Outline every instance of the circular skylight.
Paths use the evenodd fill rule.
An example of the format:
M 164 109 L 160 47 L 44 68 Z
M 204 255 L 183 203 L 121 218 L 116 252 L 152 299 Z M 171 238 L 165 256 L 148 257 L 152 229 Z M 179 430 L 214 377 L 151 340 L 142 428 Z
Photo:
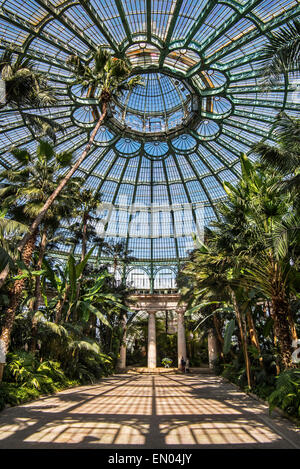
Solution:
M 124 92 L 114 105 L 115 117 L 123 125 L 142 134 L 146 133 L 155 134 L 164 133 L 175 128 L 180 128 L 191 113 L 191 104 L 192 98 L 190 92 L 184 84 L 176 78 L 170 76 L 159 72 L 147 73 L 140 74 L 143 85 L 138 86 L 131 91 Z

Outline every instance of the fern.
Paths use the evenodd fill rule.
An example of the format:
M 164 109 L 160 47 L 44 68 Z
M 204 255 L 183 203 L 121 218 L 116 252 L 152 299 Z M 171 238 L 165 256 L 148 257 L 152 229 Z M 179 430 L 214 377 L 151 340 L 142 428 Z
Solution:
M 270 396 L 269 399 L 269 406 L 270 414 L 276 406 L 281 408 L 289 414 L 299 417 L 300 415 L 300 370 L 295 370 L 293 369 L 282 372 L 277 378 L 276 388 Z

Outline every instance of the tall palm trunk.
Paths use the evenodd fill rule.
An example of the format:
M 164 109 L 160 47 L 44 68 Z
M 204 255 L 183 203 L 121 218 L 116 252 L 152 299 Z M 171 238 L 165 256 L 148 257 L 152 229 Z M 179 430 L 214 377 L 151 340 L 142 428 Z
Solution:
M 298 339 L 298 337 L 295 323 L 293 315 L 290 306 L 288 312 L 287 316 L 290 326 L 292 338 L 292 341 L 297 341 Z
M 0 276 L 0 288 L 2 287 L 8 275 L 10 268 L 8 263 L 5 268 L 1 271 Z
M 280 356 L 282 364 L 285 369 L 292 367 L 292 354 L 291 350 L 292 340 L 292 336 L 290 326 L 288 319 L 289 305 L 284 297 L 277 296 L 272 298 L 272 308 L 274 324 L 274 332 L 277 337 L 280 350 Z
M 251 312 L 249 308 L 247 308 L 246 314 L 248 325 L 251 343 L 257 350 L 259 355 L 259 363 L 262 368 L 263 368 L 263 359 L 261 355 L 261 350 L 258 338 L 257 333 L 253 319 Z
M 0 347 L 1 351 L 4 356 L 3 363 L 0 363 L 0 381 L 1 383 L 4 368 L 5 364 L 5 359 L 8 349 L 10 341 L 11 333 L 14 324 L 15 314 L 20 303 L 25 285 L 26 279 L 20 279 L 16 280 L 10 290 L 11 300 L 8 308 L 6 311 L 4 323 L 1 334 L 0 339 Z M 37 236 L 37 231 L 35 231 L 29 238 L 26 244 L 23 249 L 22 258 L 23 261 L 28 268 L 31 260 L 35 245 Z M 18 275 L 22 274 L 22 270 L 18 270 Z
M 48 210 L 56 198 L 64 188 L 68 182 L 75 172 L 86 158 L 97 134 L 97 133 L 105 118 L 107 113 L 107 102 L 104 102 L 102 108 L 102 113 L 93 131 L 90 136 L 88 143 L 85 148 L 80 158 L 76 162 L 59 184 L 45 203 L 43 207 L 36 218 L 32 224 L 28 233 L 24 237 L 18 247 L 19 250 L 22 251 L 30 236 L 37 230 L 43 219 Z
M 217 314 L 212 315 L 214 326 L 216 332 L 218 343 L 218 347 L 220 352 L 220 356 L 223 360 L 224 356 L 223 351 L 224 340 L 222 336 L 220 322 L 219 317 L 218 319 Z
M 240 333 L 241 343 L 242 345 L 245 362 L 248 387 L 251 388 L 252 383 L 251 382 L 250 363 L 247 344 L 247 339 L 246 326 L 245 324 L 241 313 L 239 307 L 235 293 L 232 289 L 231 291 L 231 296 L 233 303 L 234 309 L 238 324 Z
M 86 255 L 87 239 L 87 233 L 88 219 L 89 217 L 88 212 L 84 212 L 83 216 L 82 231 L 82 246 L 81 257 L 81 261 L 82 263 Z M 78 301 L 80 294 L 81 287 L 82 281 L 84 275 L 84 271 L 83 271 L 78 279 L 78 281 L 76 291 L 76 302 Z M 77 310 L 78 309 L 75 309 L 74 314 L 74 319 L 76 320 L 78 319 Z
M 55 315 L 55 323 L 58 324 L 60 323 L 62 318 L 62 314 L 63 308 L 67 300 L 68 294 L 70 288 L 71 287 L 66 284 L 65 287 L 65 291 L 62 299 L 59 300 L 56 306 Z
M 32 322 L 32 326 L 31 333 L 32 337 L 31 344 L 31 351 L 35 354 L 37 339 L 36 341 L 37 333 L 37 326 L 38 322 L 36 316 L 35 318 L 35 313 L 37 310 L 41 301 L 41 281 L 40 276 L 37 276 L 35 286 L 35 297 L 32 308 L 33 315 Z M 43 231 L 40 245 L 39 254 L 37 265 L 37 270 L 41 269 L 44 256 L 47 244 L 47 231 L 44 227 Z
M 82 247 L 81 258 L 81 262 L 83 261 L 86 255 L 87 237 L 87 232 L 88 220 L 89 216 L 87 212 L 84 212 L 83 217 L 82 237 Z

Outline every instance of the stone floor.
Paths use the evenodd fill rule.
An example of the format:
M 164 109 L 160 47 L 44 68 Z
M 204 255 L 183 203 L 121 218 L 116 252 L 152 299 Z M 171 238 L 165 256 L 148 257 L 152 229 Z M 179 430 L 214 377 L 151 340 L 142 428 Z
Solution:
M 203 373 L 195 375 L 133 375 L 119 374 L 104 379 L 97 385 L 84 386 L 62 392 L 22 406 L 5 409 L 0 415 L 0 448 L 108 448 L 112 449 L 135 448 L 211 448 L 273 448 L 300 449 L 300 431 L 288 420 L 275 414 L 270 418 L 266 407 L 215 376 Z

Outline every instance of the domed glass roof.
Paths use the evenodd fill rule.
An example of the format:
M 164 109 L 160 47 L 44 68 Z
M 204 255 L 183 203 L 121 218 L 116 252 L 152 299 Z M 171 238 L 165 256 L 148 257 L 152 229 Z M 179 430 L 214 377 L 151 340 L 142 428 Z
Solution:
M 117 120 L 128 128 L 129 132 L 131 128 L 135 133 L 137 131 L 142 134 L 160 134 L 174 128 L 183 126 L 183 121 L 189 114 L 191 107 L 191 94 L 187 88 L 175 78 L 164 74 L 155 72 L 140 75 L 144 85 L 138 86 L 131 91 L 124 92 L 122 96 L 116 102 L 114 108 L 114 114 Z
M 71 149 L 78 158 L 84 148 L 95 123 L 90 100 L 82 94 L 79 86 L 74 86 L 66 62 L 69 55 L 77 53 L 86 61 L 98 45 L 105 46 L 115 57 L 128 57 L 133 68 L 133 75 L 141 75 L 144 85 L 124 94 L 112 103 L 108 117 L 97 135 L 94 147 L 75 175 L 84 177 L 86 186 L 101 194 L 104 204 L 96 231 L 110 241 L 124 240 L 134 256 L 143 262 L 172 263 L 184 258 L 193 246 L 192 233 L 202 234 L 204 226 L 215 217 L 215 203 L 224 197 L 223 181 L 236 182 L 240 174 L 239 153 L 248 151 L 252 144 L 262 139 L 272 142 L 270 135 L 275 117 L 279 111 L 285 110 L 291 115 L 296 114 L 298 103 L 297 85 L 300 81 L 298 72 L 290 72 L 268 92 L 262 91 L 259 52 L 274 32 L 287 21 L 299 15 L 299 4 L 293 0 L 163 0 L 66 0 L 0 0 L 1 48 L 13 43 L 18 51 L 30 57 L 56 90 L 58 98 L 57 105 L 33 111 L 55 119 L 66 128 L 57 134 L 57 150 Z M 0 133 L 1 137 L 0 168 L 15 167 L 17 163 L 9 151 L 13 143 L 34 151 L 36 142 L 16 109 L 2 108 Z M 68 245 L 61 245 L 61 252 L 68 252 Z

